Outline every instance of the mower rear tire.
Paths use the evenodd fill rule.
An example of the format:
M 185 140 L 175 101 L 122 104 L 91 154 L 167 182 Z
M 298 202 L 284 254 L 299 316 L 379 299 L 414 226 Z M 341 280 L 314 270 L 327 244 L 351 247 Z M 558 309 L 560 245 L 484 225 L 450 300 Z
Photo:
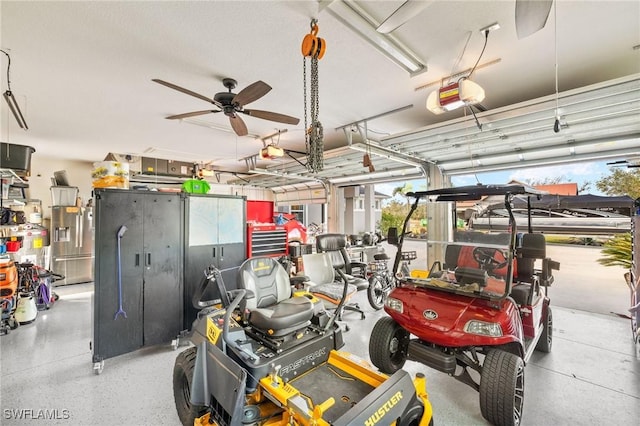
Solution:
M 552 312 L 551 307 L 547 307 L 547 314 L 543 326 L 543 330 L 541 335 L 536 345 L 535 349 L 541 352 L 546 353 L 551 352 L 552 347 L 553 327 L 553 323 Z
M 382 317 L 375 325 L 371 334 L 369 346 L 369 353 L 372 363 L 382 372 L 388 374 L 392 374 L 402 368 L 407 358 L 408 349 L 410 338 L 409 332 L 404 329 L 399 325 L 390 317 Z
M 174 364 L 173 375 L 173 386 L 174 398 L 177 412 L 181 422 L 184 426 L 192 426 L 194 423 L 194 419 L 200 417 L 206 413 L 206 406 L 192 405 L 190 399 L 191 386 L 197 351 L 197 347 L 192 347 L 182 352 L 178 355 Z
M 484 418 L 494 425 L 501 426 L 517 426 L 521 423 L 524 397 L 524 361 L 518 356 L 501 350 L 493 349 L 488 352 L 483 362 L 480 384 L 479 395 L 481 412 Z

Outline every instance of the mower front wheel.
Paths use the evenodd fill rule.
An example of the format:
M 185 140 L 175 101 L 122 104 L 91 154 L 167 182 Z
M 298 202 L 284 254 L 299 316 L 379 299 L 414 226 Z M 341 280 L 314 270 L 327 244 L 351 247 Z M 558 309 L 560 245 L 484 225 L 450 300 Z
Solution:
M 192 347 L 178 354 L 175 362 L 173 372 L 173 388 L 175 404 L 181 423 L 185 426 L 193 426 L 195 418 L 201 417 L 206 411 L 206 406 L 192 405 L 190 398 L 191 386 L 197 351 L 197 347 Z
M 508 352 L 494 349 L 489 351 L 485 357 L 482 367 L 479 395 L 481 412 L 484 418 L 494 425 L 501 426 L 518 426 L 521 422 L 524 397 L 524 362 L 520 357 Z
M 369 346 L 369 353 L 372 363 L 381 371 L 387 374 L 392 374 L 402 368 L 407 358 L 408 349 L 410 338 L 409 332 L 404 329 L 399 325 L 390 317 L 382 317 L 375 325 L 371 334 Z

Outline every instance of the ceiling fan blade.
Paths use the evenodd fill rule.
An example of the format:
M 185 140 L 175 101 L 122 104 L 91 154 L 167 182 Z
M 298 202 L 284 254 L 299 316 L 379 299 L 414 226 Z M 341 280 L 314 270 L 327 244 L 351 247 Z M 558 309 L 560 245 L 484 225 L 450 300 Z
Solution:
M 246 125 L 242 119 L 236 114 L 232 116 L 229 116 L 230 123 L 233 129 L 238 136 L 245 136 L 248 134 L 248 130 Z
M 158 79 L 152 79 L 152 81 L 186 94 L 190 95 L 211 103 L 218 104 L 212 99 L 208 98 L 205 96 L 184 88 L 176 85 L 175 84 Z
M 407 0 L 400 6 L 376 28 L 376 31 L 383 34 L 387 34 L 395 30 L 427 8 L 434 0 Z
M 294 125 L 298 124 L 300 120 L 294 117 L 282 114 L 269 111 L 256 110 L 252 109 L 246 109 L 241 112 L 254 117 L 277 122 Z
M 206 114 L 211 113 L 217 113 L 221 111 L 213 110 L 204 110 L 202 111 L 189 112 L 187 113 L 179 114 L 166 117 L 166 119 L 180 119 L 197 116 Z
M 516 0 L 515 9 L 515 18 L 516 30 L 518 39 L 524 38 L 542 29 L 546 23 L 552 6 L 553 0 Z
M 241 107 L 262 97 L 268 93 L 272 88 L 267 84 L 261 81 L 257 81 L 243 89 L 233 98 L 232 103 L 237 105 Z

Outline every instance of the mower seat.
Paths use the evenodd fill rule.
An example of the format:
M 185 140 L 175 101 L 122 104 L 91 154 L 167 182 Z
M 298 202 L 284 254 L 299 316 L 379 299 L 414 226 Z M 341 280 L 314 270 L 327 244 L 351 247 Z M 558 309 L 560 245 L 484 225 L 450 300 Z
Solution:
M 238 277 L 238 287 L 247 290 L 247 295 L 241 307 L 242 311 L 249 310 L 248 323 L 257 330 L 274 337 L 280 337 L 305 327 L 309 324 L 314 312 L 313 304 L 308 298 L 301 296 L 292 297 L 292 289 L 289 277 L 282 265 L 274 259 L 269 257 L 255 257 L 246 260 L 240 267 Z

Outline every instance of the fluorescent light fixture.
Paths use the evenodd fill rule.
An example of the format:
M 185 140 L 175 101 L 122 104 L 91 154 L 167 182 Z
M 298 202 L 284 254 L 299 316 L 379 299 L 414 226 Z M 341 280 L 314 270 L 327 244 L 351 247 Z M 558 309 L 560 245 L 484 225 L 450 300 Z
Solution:
M 13 94 L 10 90 L 6 90 L 3 95 L 20 128 L 28 131 L 28 127 L 15 98 Z
M 463 106 L 476 104 L 482 101 L 485 96 L 484 90 L 478 84 L 467 79 L 465 79 L 459 82 L 450 84 L 432 92 L 427 99 L 426 106 L 428 110 L 437 115 L 447 111 L 451 111 Z
M 370 43 L 386 56 L 407 71 L 412 75 L 422 72 L 427 70 L 427 66 L 412 52 L 393 36 L 377 32 L 376 29 L 379 25 L 368 13 L 354 2 L 341 0 L 336 0 L 329 4 L 326 10 L 333 16 L 345 25 L 357 33 L 364 39 Z

